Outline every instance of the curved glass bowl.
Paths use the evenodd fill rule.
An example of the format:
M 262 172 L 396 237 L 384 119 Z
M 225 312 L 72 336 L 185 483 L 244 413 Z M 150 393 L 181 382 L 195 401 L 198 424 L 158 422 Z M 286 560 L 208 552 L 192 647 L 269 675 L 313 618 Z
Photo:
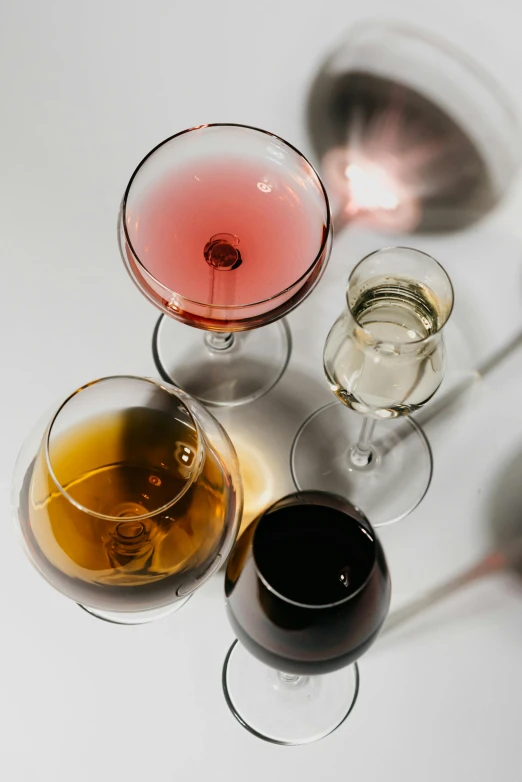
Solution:
M 235 124 L 209 124 L 183 131 L 163 141 L 145 156 L 131 176 L 123 197 L 119 219 L 119 237 L 121 254 L 129 274 L 142 293 L 165 314 L 188 325 L 203 329 L 228 332 L 252 329 L 278 320 L 297 306 L 313 290 L 324 270 L 331 248 L 330 212 L 326 191 L 316 171 L 301 153 L 286 141 L 264 130 Z M 213 265 L 209 243 L 229 250 L 234 260 L 230 267 Z M 229 212 L 214 213 L 223 198 L 223 191 L 231 201 Z M 195 200 L 197 209 L 188 216 L 182 208 L 187 199 Z M 198 187 L 185 194 L 175 188 L 188 188 L 191 179 L 199 179 Z M 254 276 L 252 284 L 230 283 L 232 276 L 241 279 Z M 271 257 L 282 258 L 286 254 L 284 268 L 272 266 Z M 213 181 L 213 169 L 218 165 L 219 185 Z M 201 285 L 202 276 L 209 277 L 209 286 Z M 237 176 L 242 176 L 241 186 L 236 186 Z M 249 193 L 255 194 L 252 203 L 248 203 Z M 195 225 L 198 211 L 202 220 Z
M 359 687 L 359 676 L 356 662 L 374 642 L 387 615 L 391 594 L 391 585 L 383 549 L 365 515 L 348 500 L 326 492 L 301 492 L 282 498 L 267 509 L 241 535 L 228 561 L 225 580 L 228 618 L 238 638 L 227 655 L 223 671 L 223 687 L 228 706 L 238 721 L 257 737 L 279 744 L 300 744 L 317 740 L 332 732 L 346 719 L 356 700 Z
M 408 247 L 389 247 L 374 252 L 362 259 L 349 276 L 345 310 L 333 325 L 326 339 L 323 356 L 325 374 L 330 387 L 340 402 L 326 405 L 313 413 L 300 427 L 291 449 L 291 471 L 296 488 L 329 491 L 348 498 L 368 514 L 374 527 L 393 523 L 406 516 L 422 501 L 429 487 L 433 471 L 433 456 L 425 433 L 409 415 L 427 404 L 439 389 L 445 373 L 446 355 L 443 332 L 453 309 L 453 285 L 443 267 L 426 253 Z
M 53 587 L 101 619 L 126 624 L 146 622 L 174 611 L 217 570 L 227 557 L 238 532 L 242 510 L 242 486 L 236 453 L 224 429 L 204 407 L 179 389 L 132 375 L 101 378 L 75 391 L 60 406 L 37 425 L 25 443 L 18 458 L 13 479 L 13 508 L 25 550 L 32 564 Z
M 163 313 L 153 333 L 153 355 L 159 374 L 209 405 L 240 405 L 263 396 L 277 383 L 287 366 L 292 347 L 288 326 L 281 320 L 311 293 L 324 272 L 332 247 L 331 213 L 326 192 L 317 172 L 297 149 L 273 134 L 253 127 L 230 124 L 213 124 L 193 128 L 170 137 L 153 149 L 138 165 L 125 190 L 119 217 L 119 245 L 126 269 L 142 294 Z

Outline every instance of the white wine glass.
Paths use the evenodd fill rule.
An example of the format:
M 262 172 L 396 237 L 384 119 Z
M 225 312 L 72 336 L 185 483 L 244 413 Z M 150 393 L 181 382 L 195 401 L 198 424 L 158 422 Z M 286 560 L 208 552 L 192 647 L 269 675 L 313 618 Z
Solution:
M 451 281 L 442 266 L 429 255 L 411 248 L 391 247 L 374 252 L 361 260 L 351 273 L 348 283 L 345 309 L 331 329 L 324 348 L 324 369 L 331 388 L 340 401 L 328 404 L 315 412 L 303 423 L 292 445 L 291 468 L 295 484 L 299 490 L 317 489 L 345 496 L 366 513 L 376 527 L 397 521 L 407 515 L 420 503 L 430 484 L 433 462 L 428 439 L 410 415 L 433 397 L 444 377 L 446 355 L 442 331 L 452 312 L 454 296 Z

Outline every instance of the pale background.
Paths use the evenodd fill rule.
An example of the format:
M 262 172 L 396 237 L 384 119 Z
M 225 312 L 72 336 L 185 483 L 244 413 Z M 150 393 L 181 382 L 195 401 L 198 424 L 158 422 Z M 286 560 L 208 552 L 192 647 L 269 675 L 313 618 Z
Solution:
M 10 519 L 9 488 L 15 456 L 27 431 L 47 406 L 90 378 L 121 372 L 155 375 L 149 343 L 157 313 L 128 280 L 116 246 L 116 216 L 123 189 L 135 164 L 155 143 L 181 129 L 205 122 L 238 122 L 270 129 L 310 154 L 302 113 L 308 85 L 323 56 L 356 19 L 390 15 L 390 0 L 368 0 L 358 5 L 330 0 L 203 1 L 0 0 L 0 224 L 2 372 L 0 458 L 3 557 L 0 573 L 0 777 L 1 781 L 105 782 L 109 780 L 304 780 L 311 782 L 398 780 L 402 782 L 520 780 L 522 762 L 520 707 L 522 696 L 522 588 L 508 574 L 480 582 L 374 646 L 361 663 L 362 689 L 356 708 L 343 728 L 315 745 L 286 749 L 265 744 L 246 733 L 228 712 L 221 691 L 221 663 L 232 638 L 223 607 L 220 576 L 214 577 L 177 616 L 146 626 L 124 628 L 96 621 L 47 586 L 23 557 Z M 522 479 L 512 464 L 522 453 L 522 349 L 472 390 L 450 416 L 437 416 L 426 426 L 435 455 L 435 478 L 426 500 L 408 519 L 382 532 L 394 583 L 394 608 L 471 564 L 488 550 L 490 526 L 500 513 L 522 515 Z M 452 377 L 463 372 L 515 334 L 522 325 L 522 185 L 518 184 L 505 206 L 478 227 L 453 238 L 415 238 L 415 245 L 441 259 L 454 279 L 458 302 L 447 333 Z M 351 228 L 339 236 L 322 286 L 290 319 L 296 344 L 290 371 L 273 395 L 227 421 L 233 435 L 248 428 L 253 451 L 265 453 L 266 499 L 290 489 L 287 462 L 288 447 L 301 420 L 330 395 L 321 373 L 321 348 L 329 325 L 342 304 L 343 284 L 356 259 L 388 241 Z M 397 0 L 392 14 L 442 34 L 485 63 L 522 110 L 521 12 L 516 0 L 500 0 L 482 5 L 465 0 L 442 0 L 433 4 Z

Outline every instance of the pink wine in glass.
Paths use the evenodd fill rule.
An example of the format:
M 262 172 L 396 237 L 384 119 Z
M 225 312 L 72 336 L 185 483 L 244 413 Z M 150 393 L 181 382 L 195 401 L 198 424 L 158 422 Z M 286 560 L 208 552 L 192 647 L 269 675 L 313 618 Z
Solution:
M 166 172 L 141 190 L 140 197 L 125 205 L 125 255 L 132 278 L 153 303 L 168 314 L 191 325 L 210 330 L 241 331 L 276 320 L 299 304 L 316 283 L 324 268 L 327 255 L 327 220 L 317 207 L 318 198 L 324 199 L 321 184 L 311 179 L 308 171 L 299 172 L 284 165 L 284 151 L 267 140 L 266 156 L 254 161 L 232 155 L 204 155 Z
M 290 329 L 283 319 L 313 290 L 327 265 L 332 243 L 330 211 L 326 190 L 316 172 L 299 151 L 279 137 L 264 130 L 237 124 L 208 124 L 182 131 L 161 142 L 143 158 L 128 182 L 121 205 L 119 225 L 120 250 L 128 272 L 140 291 L 163 313 L 153 331 L 152 348 L 154 361 L 161 377 L 185 389 L 207 405 L 239 405 L 260 398 L 278 382 L 287 365 L 291 351 Z

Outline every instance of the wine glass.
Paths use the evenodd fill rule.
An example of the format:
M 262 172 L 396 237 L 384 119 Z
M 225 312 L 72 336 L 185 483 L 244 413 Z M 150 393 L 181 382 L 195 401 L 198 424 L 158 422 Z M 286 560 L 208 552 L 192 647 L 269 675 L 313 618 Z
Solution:
M 142 377 L 116 376 L 95 380 L 72 393 L 31 433 L 18 458 L 13 483 L 13 504 L 25 551 L 40 574 L 55 588 L 100 619 L 121 624 L 137 624 L 161 617 L 182 606 L 225 560 L 237 535 L 242 511 L 242 487 L 236 453 L 224 429 L 205 408 L 181 390 Z
M 307 113 L 309 134 L 333 205 L 336 231 L 353 221 L 387 232 L 435 232 L 461 229 L 475 222 L 493 209 L 509 190 L 521 163 L 520 122 L 502 86 L 477 62 L 448 42 L 413 26 L 391 21 L 370 21 L 355 25 L 323 63 L 309 91 Z
M 315 741 L 331 733 L 346 719 L 356 700 L 359 687 L 359 673 L 356 661 L 374 641 L 387 615 L 391 596 L 390 578 L 381 545 L 365 515 L 345 499 L 322 492 L 301 492 L 283 498 L 262 513 L 240 537 L 228 561 L 225 579 L 228 618 L 238 638 L 229 650 L 223 669 L 223 688 L 228 705 L 239 722 L 256 736 L 277 744 L 300 744 Z
M 418 505 L 428 489 L 432 473 L 432 458 L 430 446 L 422 430 L 409 414 L 423 406 L 434 395 L 444 376 L 446 354 L 442 331 L 450 316 L 453 306 L 453 288 L 448 275 L 437 261 L 425 253 L 407 247 L 391 247 L 371 253 L 359 262 L 349 277 L 346 299 L 348 305 L 329 331 L 324 350 L 324 369 L 331 388 L 340 401 L 328 404 L 313 413 L 301 426 L 292 445 L 291 468 L 295 485 L 300 489 L 319 489 L 347 496 L 367 513 L 375 527 L 400 520 Z M 346 407 L 365 417 L 361 427 L 360 416 L 352 414 Z
M 144 295 L 163 312 L 153 334 L 153 354 L 161 377 L 179 385 L 205 403 L 217 405 L 238 405 L 261 397 L 279 380 L 289 360 L 291 344 L 288 326 L 280 319 L 298 305 L 318 283 L 329 257 L 332 239 L 328 198 L 316 171 L 294 147 L 272 134 L 255 128 L 230 124 L 213 124 L 186 130 L 163 141 L 141 161 L 127 185 L 120 210 L 119 235 L 121 253 L 130 276 Z M 186 324 L 206 333 L 186 328 Z

